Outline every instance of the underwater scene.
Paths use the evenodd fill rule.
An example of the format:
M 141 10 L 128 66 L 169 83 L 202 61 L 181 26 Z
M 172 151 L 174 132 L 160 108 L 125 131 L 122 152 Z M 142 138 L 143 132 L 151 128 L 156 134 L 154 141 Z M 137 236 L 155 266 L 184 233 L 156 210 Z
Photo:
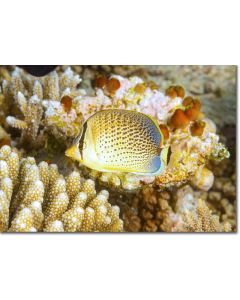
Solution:
M 215 66 L 101 65 L 63 66 L 0 66 L 0 232 L 18 233 L 23 232 L 160 232 L 165 233 L 190 232 L 237 232 L 236 165 L 236 98 L 237 66 Z

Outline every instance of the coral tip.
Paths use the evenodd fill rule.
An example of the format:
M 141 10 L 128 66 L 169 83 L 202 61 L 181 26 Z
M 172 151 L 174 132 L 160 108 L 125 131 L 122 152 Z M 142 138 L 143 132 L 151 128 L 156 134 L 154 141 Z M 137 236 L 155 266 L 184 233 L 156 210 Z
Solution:
M 141 83 L 140 83 L 136 85 L 134 89 L 136 93 L 141 94 L 141 95 L 145 92 L 146 88 L 145 84 Z
M 189 120 L 185 114 L 183 110 L 179 109 L 177 109 L 172 116 L 170 120 L 170 125 L 175 128 L 184 128 L 188 125 L 190 121 Z
M 191 121 L 193 121 L 197 119 L 199 115 L 199 110 L 198 110 L 193 107 L 191 108 L 186 109 L 185 114 L 187 118 Z
M 69 113 L 71 111 L 72 105 L 72 98 L 69 96 L 64 96 L 63 98 L 62 96 L 61 103 L 62 104 L 65 111 L 65 112 Z
M 0 148 L 3 146 L 7 145 L 10 146 L 11 144 L 9 139 L 3 138 L 1 139 L 0 140 Z
M 198 99 L 194 99 L 190 96 L 189 96 L 184 99 L 182 104 L 186 107 L 192 107 L 197 110 L 200 110 L 201 108 L 201 103 Z
M 97 77 L 95 81 L 95 86 L 98 88 L 102 88 L 106 86 L 107 82 L 107 78 L 105 76 L 101 75 L 102 76 Z
M 185 89 L 184 91 L 183 87 L 179 86 L 176 86 L 175 89 L 177 93 L 177 96 L 183 98 L 184 98 L 185 94 Z
M 120 86 L 120 82 L 119 80 L 115 78 L 111 78 L 107 83 L 107 89 L 110 93 L 114 93 L 115 92 L 119 89 L 121 85 Z
M 190 129 L 191 131 L 192 136 L 202 136 L 206 123 L 202 121 L 197 121 L 192 124 Z
M 179 86 L 170 86 L 166 91 L 166 95 L 173 99 L 177 97 L 183 98 L 185 94 L 185 90 L 182 88 L 184 87 L 182 87 L 178 85 Z
M 169 131 L 167 126 L 163 124 L 159 125 L 161 131 L 163 135 L 165 140 L 167 140 L 169 137 Z
M 166 88 L 166 92 L 165 92 L 167 96 L 168 96 L 173 99 L 177 97 L 177 93 L 174 87 L 172 86 L 170 87 L 167 89 Z

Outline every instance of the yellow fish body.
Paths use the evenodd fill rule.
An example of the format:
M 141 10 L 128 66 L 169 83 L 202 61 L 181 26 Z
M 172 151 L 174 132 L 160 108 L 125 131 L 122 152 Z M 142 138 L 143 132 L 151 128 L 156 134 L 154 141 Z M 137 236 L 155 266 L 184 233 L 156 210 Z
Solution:
M 155 175 L 160 173 L 166 164 L 168 148 L 162 149 L 163 140 L 163 136 L 159 127 L 155 120 L 144 114 L 134 111 L 115 109 L 105 110 L 96 113 L 92 116 L 84 123 L 82 132 L 71 147 L 66 151 L 66 155 L 74 159 L 79 161 L 83 164 L 92 169 L 103 172 L 126 172 L 144 175 Z

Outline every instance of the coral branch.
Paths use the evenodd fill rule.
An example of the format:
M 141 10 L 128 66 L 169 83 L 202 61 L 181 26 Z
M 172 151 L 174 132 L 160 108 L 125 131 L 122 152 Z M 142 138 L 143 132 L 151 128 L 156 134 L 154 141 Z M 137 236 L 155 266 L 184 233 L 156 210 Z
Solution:
M 118 232 L 123 231 L 123 223 L 119 218 L 119 208 L 111 205 L 108 201 L 109 194 L 105 189 L 97 193 L 94 181 L 90 179 L 86 180 L 76 171 L 73 172 L 66 178 L 59 174 L 57 165 L 50 165 L 45 162 L 36 163 L 34 158 L 30 157 L 20 159 L 18 153 L 8 146 L 3 146 L 0 150 L 0 231 L 19 232 L 34 232 L 38 231 L 53 232 L 84 232 L 94 231 L 109 232 L 114 231 Z

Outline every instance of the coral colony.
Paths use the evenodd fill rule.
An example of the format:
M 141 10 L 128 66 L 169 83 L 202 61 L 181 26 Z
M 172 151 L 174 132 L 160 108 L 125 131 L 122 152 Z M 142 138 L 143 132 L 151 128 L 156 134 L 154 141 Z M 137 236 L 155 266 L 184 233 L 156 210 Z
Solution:
M 201 103 L 199 99 L 185 94 L 185 90 L 180 86 L 170 86 L 163 92 L 152 82 L 145 81 L 137 76 L 126 78 L 119 75 L 97 75 L 94 83 L 95 89 L 94 95 L 89 95 L 87 90 L 81 88 L 81 77 L 69 67 L 64 70 L 60 68 L 41 78 L 35 77 L 16 67 L 12 72 L 7 68 L 0 68 L 0 232 L 92 232 L 151 231 L 182 232 L 214 232 L 231 231 L 235 228 L 234 209 L 228 201 L 221 205 L 229 208 L 225 218 L 216 213 L 214 207 L 206 204 L 200 191 L 207 193 L 214 183 L 214 174 L 209 168 L 210 163 L 217 163 L 229 157 L 229 153 L 225 146 L 219 142 L 219 137 L 216 133 L 216 126 L 201 110 Z M 108 172 L 97 171 L 65 156 L 65 151 L 74 143 L 74 139 L 82 132 L 84 123 L 97 112 L 108 109 L 123 109 L 142 113 L 157 121 L 163 140 L 163 147 L 169 149 L 167 162 L 160 174 L 154 175 L 135 174 L 120 171 Z M 142 220 L 139 219 L 138 211 L 141 211 Z M 192 196 L 199 192 L 198 198 Z
M 109 193 L 105 189 L 97 193 L 95 187 L 95 182 L 90 179 L 84 180 L 77 171 L 72 172 L 65 178 L 59 174 L 57 165 L 48 163 L 43 161 L 37 165 L 33 157 L 20 158 L 17 152 L 14 152 L 9 146 L 5 145 L 0 149 L 0 166 L 1 186 L 0 195 L 1 199 L 0 222 L 0 230 L 14 232 L 34 232 L 38 231 L 53 232 L 99 231 L 114 232 L 122 231 L 123 223 L 119 218 L 119 208 L 111 205 L 108 201 Z

